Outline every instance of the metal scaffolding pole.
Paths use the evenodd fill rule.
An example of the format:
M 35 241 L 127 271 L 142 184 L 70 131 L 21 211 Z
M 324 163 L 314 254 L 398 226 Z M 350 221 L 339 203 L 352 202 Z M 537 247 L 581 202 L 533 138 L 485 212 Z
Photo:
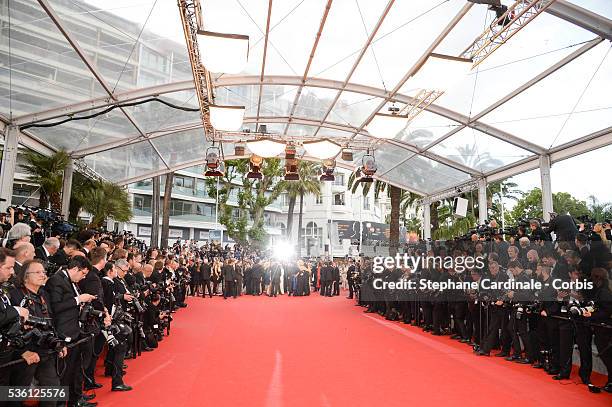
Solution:
M 431 238 L 431 213 L 430 202 L 427 200 L 423 200 L 423 233 L 423 237 L 426 241 L 427 240 Z
M 63 218 L 67 220 L 69 216 L 70 203 L 72 184 L 73 175 L 74 171 L 74 160 L 70 159 L 68 164 L 64 171 L 63 179 L 62 192 L 62 212 Z
M 151 242 L 150 247 L 159 247 L 159 226 L 160 204 L 160 176 L 156 176 L 152 178 L 153 185 L 152 192 L 152 205 L 151 203 L 152 211 L 151 234 Z
M 18 150 L 19 136 L 19 132 L 16 127 L 8 126 L 5 131 L 4 150 L 3 148 L 2 160 L 0 168 L 0 212 L 4 213 L 11 204 L 13 192 L 13 186 Z
M 478 183 L 478 203 L 479 221 L 479 225 L 483 225 L 488 218 L 487 201 L 487 182 L 485 178 L 482 178 Z
M 543 218 L 546 222 L 550 222 L 550 212 L 553 212 L 553 207 L 552 192 L 551 181 L 550 168 L 551 164 L 550 159 L 550 155 L 541 155 L 539 159 L 540 167 L 541 182 L 542 198 Z

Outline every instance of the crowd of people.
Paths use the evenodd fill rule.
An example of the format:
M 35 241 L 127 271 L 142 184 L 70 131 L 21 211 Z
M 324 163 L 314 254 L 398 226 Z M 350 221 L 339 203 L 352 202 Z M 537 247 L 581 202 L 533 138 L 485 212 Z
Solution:
M 339 296 L 343 288 L 369 313 L 379 313 L 388 319 L 419 326 L 435 335 L 447 335 L 474 348 L 477 355 L 505 357 L 509 361 L 543 369 L 557 380 L 569 379 L 574 343 L 580 351 L 580 379 L 590 386 L 592 363 L 591 343 L 594 339 L 600 357 L 610 373 L 604 390 L 612 393 L 612 294 L 610 290 L 610 273 L 612 262 L 608 243 L 609 227 L 591 234 L 555 232 L 565 239 L 552 243 L 538 223 L 508 241 L 496 232 L 476 233 L 468 239 L 443 242 L 422 242 L 403 248 L 408 254 L 446 257 L 479 256 L 485 259 L 485 268 L 469 268 L 463 271 L 441 266 L 425 267 L 416 272 L 406 267 L 387 267 L 378 277 L 388 281 L 424 279 L 434 281 L 523 281 L 531 279 L 546 283 L 555 279 L 565 281 L 588 280 L 594 284 L 591 290 L 557 290 L 548 285 L 539 292 L 479 288 L 475 290 L 415 290 L 401 296 L 392 291 L 372 292 L 373 260 L 363 256 L 356 259 L 281 259 L 269 252 L 242 246 L 178 241 L 170 248 L 144 250 L 126 235 L 83 230 L 72 239 L 40 236 L 42 225 L 35 219 L 11 215 L 10 227 L 2 226 L 7 236 L 0 249 L 0 335 L 0 386 L 27 386 L 34 382 L 42 386 L 69 386 L 68 406 L 93 406 L 95 394 L 88 392 L 102 386 L 95 379 L 97 359 L 104 357 L 105 375 L 112 377 L 111 391 L 129 391 L 126 358 L 136 358 L 143 352 L 153 351 L 170 331 L 172 314 L 186 306 L 187 296 L 237 298 L 243 295 L 262 296 Z
M 423 255 L 454 258 L 478 255 L 484 259 L 484 268 L 473 267 L 458 271 L 454 267 L 430 266 L 414 272 L 410 268 L 392 266 L 379 275 L 373 273 L 372 262 L 366 260 L 361 270 L 362 294 L 359 304 L 365 307 L 367 313 L 379 313 L 388 319 L 418 326 L 434 335 L 445 335 L 473 347 L 476 355 L 502 357 L 509 361 L 542 369 L 556 380 L 570 379 L 574 346 L 578 347 L 580 360 L 579 377 L 594 393 L 601 390 L 590 383 L 593 363 L 592 342 L 596 344 L 597 354 L 608 370 L 608 382 L 602 389 L 612 393 L 612 298 L 611 283 L 612 257 L 610 253 L 609 226 L 587 233 L 562 230 L 555 242 L 542 237 L 549 232 L 542 229 L 538 222 L 532 222 L 526 233 L 507 240 L 497 233 L 472 234 L 469 239 L 414 245 L 408 249 L 410 255 L 419 256 Z M 474 282 L 477 289 L 419 289 L 406 292 L 398 290 L 377 291 L 373 289 L 374 277 L 390 282 L 425 280 L 437 282 Z M 521 282 L 536 281 L 541 283 L 541 290 L 485 288 L 484 280 L 500 283 L 508 281 Z M 591 288 L 571 288 L 581 286 L 567 282 L 589 282 Z

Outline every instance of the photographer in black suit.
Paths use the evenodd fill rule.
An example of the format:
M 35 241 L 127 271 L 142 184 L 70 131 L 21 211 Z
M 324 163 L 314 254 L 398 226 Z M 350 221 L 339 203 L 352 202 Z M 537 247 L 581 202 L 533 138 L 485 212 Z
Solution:
M 119 267 L 109 262 L 104 268 L 104 276 L 102 279 L 102 283 L 104 295 L 104 304 L 106 308 L 110 310 L 111 317 L 115 316 L 118 308 L 122 308 L 122 301 L 132 301 L 134 297 L 127 293 L 124 285 L 119 279 L 119 273 L 125 274 Z M 114 337 L 119 341 L 115 344 L 109 346 L 108 353 L 105 362 L 105 376 L 112 376 L 112 391 L 128 391 L 133 389 L 129 386 L 125 385 L 123 381 L 123 367 L 125 355 L 128 348 L 128 343 L 127 338 Z M 124 266 L 127 267 L 127 262 L 123 259 Z
M 89 271 L 91 266 L 88 260 L 81 256 L 76 256 L 69 261 L 67 269 L 59 271 L 49 278 L 44 289 L 48 294 L 55 328 L 60 338 L 69 343 L 74 343 L 81 339 L 81 330 L 79 320 L 79 316 L 81 304 L 91 302 L 97 298 L 93 295 L 80 293 L 77 283 L 82 280 Z M 87 341 L 68 350 L 65 370 L 60 382 L 63 386 L 70 386 L 68 405 L 91 407 L 97 404 L 87 402 L 82 396 L 83 382 L 81 355 L 85 347 L 89 346 Z M 108 316 L 104 323 L 111 324 Z
M 569 242 L 573 245 L 573 243 L 578 233 L 578 230 L 574 221 L 571 215 L 558 215 L 555 213 L 551 213 L 551 219 L 548 226 L 544 232 L 549 233 L 554 232 L 556 236 L 556 241 L 560 242 L 564 241 Z
M 202 295 L 203 299 L 206 295 L 207 290 L 211 299 L 213 295 L 211 284 L 211 272 L 212 270 L 207 258 L 204 258 L 203 261 L 199 267 L 200 278 L 202 287 Z
M 26 308 L 11 306 L 8 296 L 0 289 L 0 330 L 7 329 L 21 317 L 27 320 L 29 312 Z M 0 284 L 4 284 L 13 274 L 13 267 L 15 263 L 14 251 L 9 249 L 0 248 Z M 7 347 L 8 344 L 3 338 L 0 342 L 0 365 L 10 362 L 13 356 L 13 350 Z M 9 367 L 5 368 L 0 368 L 0 386 L 8 386 L 9 382 L 11 369 Z

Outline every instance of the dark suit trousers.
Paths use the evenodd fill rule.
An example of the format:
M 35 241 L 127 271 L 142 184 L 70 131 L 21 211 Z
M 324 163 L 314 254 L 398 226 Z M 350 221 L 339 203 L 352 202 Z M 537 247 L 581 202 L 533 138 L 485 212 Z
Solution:
M 84 369 L 84 379 L 85 383 L 91 383 L 95 382 L 95 369 L 97 360 L 99 355 L 102 351 L 105 343 L 105 339 L 102 333 L 100 333 L 91 340 L 82 345 L 88 345 L 85 350 L 83 357 Z
M 213 294 L 210 280 L 203 280 L 202 283 L 202 294 L 204 298 L 206 295 L 206 291 L 208 291 L 210 297 L 212 297 Z
M 38 386 L 60 386 L 60 381 L 56 369 L 56 356 L 54 355 L 43 356 L 40 362 L 30 365 L 23 363 L 13 370 L 11 380 L 11 385 L 16 386 L 30 386 L 33 378 L 37 378 Z M 41 406 L 56 406 L 57 402 L 53 401 L 40 401 L 38 405 Z M 15 405 L 21 405 L 21 403 L 15 403 Z
M 84 350 L 90 346 L 91 341 L 88 341 L 68 350 L 68 353 L 65 359 L 66 365 L 63 375 L 60 379 L 60 385 L 69 387 L 69 397 L 68 406 L 76 405 L 77 401 L 81 398 L 83 386 L 82 361 Z M 88 358 L 86 362 L 90 361 Z
M 489 308 L 491 313 L 491 319 L 488 333 L 482 347 L 483 351 L 488 352 L 498 343 L 499 333 L 501 328 L 501 340 L 502 350 L 509 353 L 511 345 L 511 338 L 507 328 L 509 321 L 509 313 L 507 309 L 493 305 Z
M 107 363 L 111 365 L 106 368 L 108 371 L 109 369 L 112 376 L 112 387 L 118 386 L 123 384 L 122 373 L 124 360 L 128 345 L 126 341 L 120 343 L 114 347 L 110 347 L 108 353 L 106 360 Z

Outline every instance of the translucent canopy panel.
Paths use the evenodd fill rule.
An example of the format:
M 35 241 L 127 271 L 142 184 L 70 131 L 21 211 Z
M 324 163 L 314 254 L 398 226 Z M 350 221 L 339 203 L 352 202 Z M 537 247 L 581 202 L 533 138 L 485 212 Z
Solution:
M 191 161 L 204 158 L 208 144 L 205 139 L 203 129 L 195 129 L 193 130 L 171 134 L 150 140 L 160 153 L 163 158 L 169 166 L 176 166 Z
M 571 2 L 574 4 L 584 8 L 597 14 L 604 16 L 609 19 L 612 19 L 612 5 L 608 2 L 604 0 L 572 0 Z
M 94 77 L 41 7 L 35 2 L 24 0 L 0 1 L 0 114 L 15 117 L 101 96 L 106 95 Z
M 424 193 L 430 194 L 468 180 L 469 175 L 446 165 L 442 164 L 421 156 L 414 156 L 390 171 L 383 175 L 383 177 L 395 183 L 413 188 Z
M 451 88 L 435 103 L 467 115 L 475 115 L 495 102 L 576 50 L 585 42 L 594 38 L 594 34 L 572 24 L 543 12 L 532 22 L 522 29 L 474 70 L 466 79 Z M 459 55 L 481 31 L 480 29 L 474 36 L 474 26 L 481 28 L 486 21 L 491 22 L 491 12 L 483 17 L 481 13 L 484 7 L 472 7 L 471 11 L 451 33 L 447 40 L 437 48 L 436 52 L 458 51 L 455 55 Z M 410 82 L 401 91 L 409 92 Z
M 102 177 L 112 182 L 117 182 L 134 177 L 160 170 L 165 167 L 163 163 L 148 141 L 144 141 L 111 150 L 98 153 L 85 157 L 85 163 Z
M 610 49 L 609 43 L 603 42 L 573 62 L 562 68 L 484 117 L 481 120 L 498 128 L 547 148 L 552 146 L 559 141 L 559 137 L 565 132 L 564 140 L 574 139 L 611 125 L 612 121 L 610 113 L 610 74 L 608 57 Z M 568 128 L 566 122 L 570 116 L 574 119 L 579 119 L 580 126 L 575 123 Z M 578 108 L 583 101 L 582 108 Z
M 396 137 L 396 139 L 419 147 L 424 147 L 434 141 L 461 125 L 454 121 L 427 111 L 422 111 L 417 117 L 408 124 L 407 128 Z
M 92 147 L 133 136 L 138 135 L 137 130 L 118 108 L 109 112 L 96 117 L 84 120 L 74 120 L 52 127 L 31 127 L 26 130 L 52 146 L 59 149 L 64 149 L 70 152 Z M 83 116 L 92 114 L 100 111 L 100 109 L 93 111 L 88 111 L 78 114 Z M 58 121 L 54 119 L 40 124 Z
M 180 125 L 191 123 L 201 123 L 199 111 L 189 111 L 173 108 L 157 101 L 152 101 L 135 106 L 125 108 L 139 124 L 146 133 L 161 131 Z M 183 108 L 198 109 L 198 100 L 194 91 L 190 90 L 166 94 L 158 98 L 174 105 Z
M 318 128 L 318 126 L 314 126 L 298 124 L 290 124 L 286 134 L 290 136 L 310 137 L 314 135 Z M 329 138 L 333 140 L 335 138 L 340 138 L 347 139 L 351 137 L 353 133 L 348 131 L 344 131 L 326 127 L 321 127 L 318 131 L 317 138 Z
M 334 106 L 328 120 L 329 121 L 349 125 L 355 128 L 359 128 L 365 121 L 383 101 L 383 99 L 358 93 L 344 91 Z
M 429 0 L 414 0 L 410 1 L 396 1 L 384 21 L 364 59 L 350 80 L 354 82 L 389 89 L 393 88 L 423 54 L 434 39 L 465 4 L 465 0 L 453 0 L 446 2 L 433 2 Z
M 288 116 L 292 107 L 298 87 L 285 85 L 264 85 L 262 88 L 261 104 L 259 114 L 263 116 L 283 117 Z M 215 91 L 215 103 L 221 105 L 246 106 L 245 117 L 256 117 L 260 90 L 259 92 L 260 85 L 242 85 L 240 86 L 225 86 L 217 87 Z
M 430 151 L 482 172 L 487 172 L 520 160 L 533 154 L 527 151 L 481 132 L 470 128 L 465 128 L 431 148 Z
M 173 2 L 149 0 L 107 1 L 94 0 L 89 2 L 64 0 L 49 0 L 50 5 L 85 52 L 112 90 L 126 90 L 163 84 L 192 78 L 191 69 L 186 53 L 186 48 L 178 8 Z
M 309 87 L 311 88 L 304 88 L 298 101 L 294 115 L 298 117 L 305 117 L 317 120 L 323 120 L 328 115 L 328 111 L 339 90 Z
M 350 72 L 376 23 L 381 16 L 386 5 L 387 1 L 353 0 L 334 1 L 330 10 L 310 71 L 310 76 L 343 81 L 347 78 Z M 315 38 L 309 38 L 308 42 L 312 44 Z

